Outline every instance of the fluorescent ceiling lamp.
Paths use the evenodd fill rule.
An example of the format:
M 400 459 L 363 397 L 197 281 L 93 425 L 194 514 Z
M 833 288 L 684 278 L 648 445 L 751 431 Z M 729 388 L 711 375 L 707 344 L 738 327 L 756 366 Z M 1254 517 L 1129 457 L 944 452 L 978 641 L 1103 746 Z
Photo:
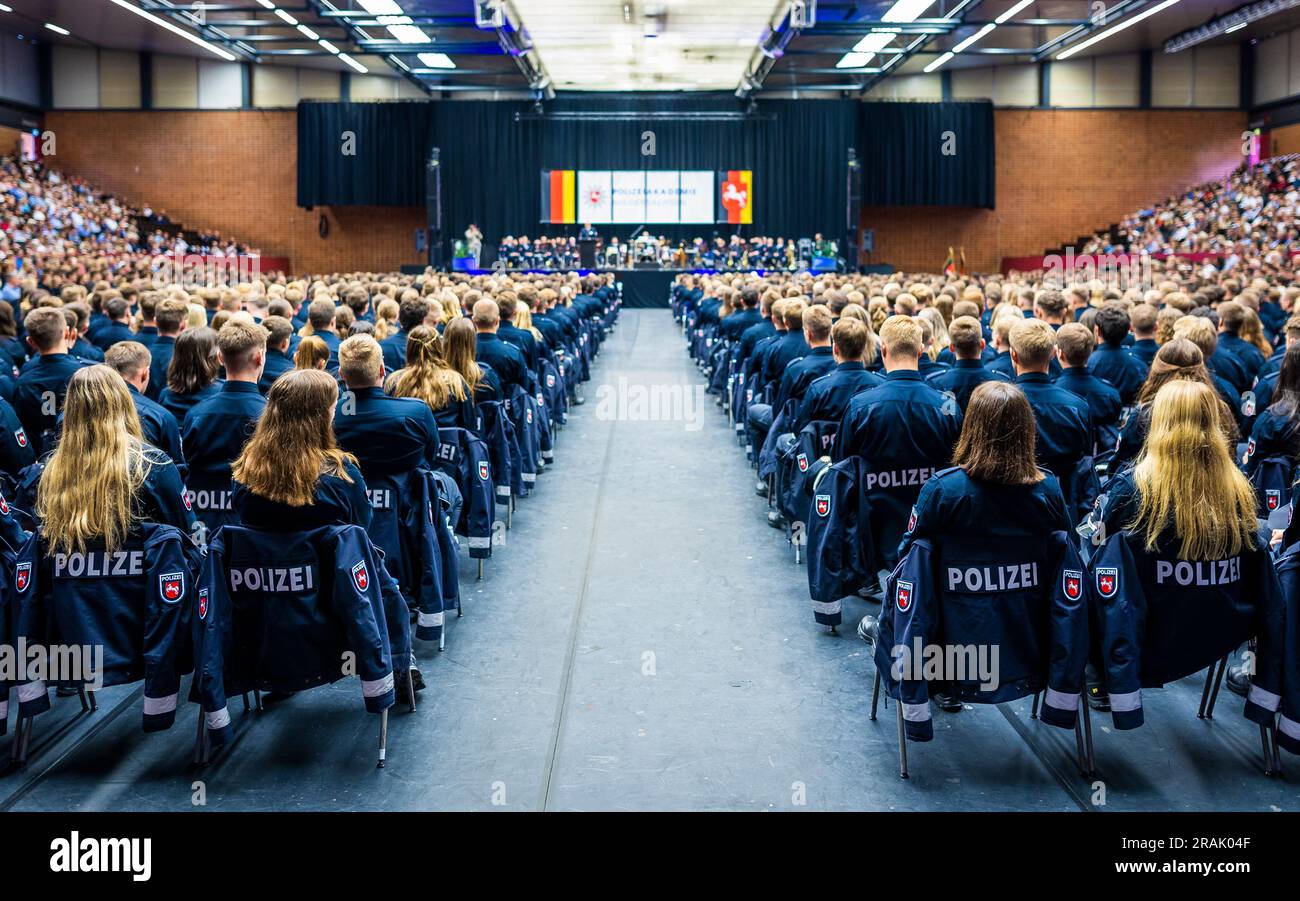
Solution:
M 836 63 L 836 68 L 859 68 L 867 66 L 875 57 L 876 53 L 848 52 Z
M 395 0 L 359 0 L 361 6 L 369 13 L 373 15 L 404 15 L 404 12 Z
M 929 73 L 939 68 L 954 57 L 954 52 L 946 52 L 925 66 L 923 70 L 925 73 Z
M 392 36 L 399 41 L 406 44 L 413 44 L 430 43 L 430 38 L 419 26 L 408 24 L 387 25 L 387 29 Z
M 181 28 L 173 23 L 144 10 L 125 0 L 108 0 L 116 5 L 133 13 L 195 44 L 225 60 L 232 62 L 236 61 L 237 57 L 223 49 L 202 39 L 196 35 Z
M 0 2 L 0 11 L 8 13 L 12 13 L 13 9 L 9 6 Z
M 1146 19 L 1179 2 L 1179 0 L 1162 0 L 1164 1 L 1110 28 L 1096 34 L 1086 40 L 1069 47 L 1055 56 L 1056 60 L 1063 60 L 1137 23 Z
M 882 21 L 891 22 L 911 22 L 918 18 L 933 5 L 934 0 L 897 0 L 891 8 L 881 17 Z
M 1239 30 L 1246 27 L 1249 22 L 1241 22 L 1226 29 L 1224 33 L 1229 34 Z
M 45 23 L 45 28 L 65 36 L 70 36 L 70 32 L 62 27 L 49 23 Z
M 996 17 L 995 24 L 1003 24 L 1024 9 L 1032 4 L 1035 0 L 1021 0 L 1006 11 Z
M 980 30 L 969 36 L 952 48 L 954 53 L 959 53 L 993 31 L 996 27 L 996 23 L 986 23 Z
M 269 10 L 275 10 L 275 4 L 270 0 L 258 0 L 259 3 L 265 8 Z
M 455 69 L 456 65 L 452 59 L 445 53 L 419 53 L 418 58 L 426 67 L 444 69 Z
M 864 36 L 853 48 L 853 52 L 862 53 L 874 53 L 885 49 L 893 40 L 896 34 L 894 30 L 886 31 L 873 31 Z
M 299 23 L 292 15 L 285 11 L 278 8 L 274 10 L 275 14 L 287 24 L 291 26 L 295 26 Z
M 363 74 L 368 73 L 368 69 L 346 53 L 339 53 L 338 57 L 357 72 Z
M 338 55 L 340 52 L 339 48 L 329 41 L 321 38 L 318 42 L 324 49 L 333 54 Z
M 297 27 L 300 32 L 310 40 L 315 41 L 319 40 L 319 36 L 320 35 L 307 26 L 302 24 L 298 24 Z

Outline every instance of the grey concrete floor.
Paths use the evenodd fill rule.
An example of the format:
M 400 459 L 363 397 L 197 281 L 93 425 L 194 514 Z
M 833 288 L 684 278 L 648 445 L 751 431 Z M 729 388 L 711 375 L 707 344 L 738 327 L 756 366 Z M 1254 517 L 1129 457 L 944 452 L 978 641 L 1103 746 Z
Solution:
M 1274 810 L 1300 807 L 1293 783 L 1260 775 L 1257 732 L 1241 715 L 1241 699 L 1224 691 L 1213 723 L 1195 719 L 1201 683 L 1194 678 L 1146 696 L 1147 726 L 1115 734 L 1104 717 L 1094 717 L 1099 781 L 1087 783 L 1074 772 L 1072 734 L 1029 719 L 1027 702 L 936 715 L 936 738 L 927 745 L 909 745 L 912 779 L 898 778 L 893 708 L 869 721 L 872 663 L 851 627 L 871 606 L 850 601 L 842 635 L 827 635 L 812 622 L 804 567 L 796 564 L 782 535 L 768 527 L 752 475 L 666 310 L 625 311 L 598 362 L 536 493 L 518 503 L 513 524 L 478 583 L 467 559 L 463 570 L 464 618 L 450 623 L 446 652 L 418 648 L 429 685 L 415 714 L 393 711 L 387 769 L 375 769 L 376 718 L 363 714 L 354 680 L 308 692 L 259 714 L 235 715 L 238 740 L 207 769 L 189 765 L 195 709 L 184 706 L 175 729 L 155 736 L 140 733 L 138 692 L 117 690 L 94 715 L 76 715 L 76 699 L 63 699 L 40 722 L 29 768 L 0 778 L 0 810 Z

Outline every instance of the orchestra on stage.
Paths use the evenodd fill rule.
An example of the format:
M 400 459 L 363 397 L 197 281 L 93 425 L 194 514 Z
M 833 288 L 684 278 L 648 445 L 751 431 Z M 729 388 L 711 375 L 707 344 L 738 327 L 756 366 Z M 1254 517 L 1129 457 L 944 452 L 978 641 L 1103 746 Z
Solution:
M 810 238 L 793 238 L 758 236 L 746 238 L 737 235 L 676 241 L 644 232 L 627 241 L 614 236 L 606 240 L 590 231 L 581 236 L 504 236 L 497 247 L 495 268 L 515 270 L 569 270 L 582 268 L 581 245 L 584 240 L 596 242 L 594 261 L 597 268 L 614 269 L 648 268 L 665 270 L 794 271 L 810 268 L 837 269 L 843 265 L 838 244 L 819 233 Z

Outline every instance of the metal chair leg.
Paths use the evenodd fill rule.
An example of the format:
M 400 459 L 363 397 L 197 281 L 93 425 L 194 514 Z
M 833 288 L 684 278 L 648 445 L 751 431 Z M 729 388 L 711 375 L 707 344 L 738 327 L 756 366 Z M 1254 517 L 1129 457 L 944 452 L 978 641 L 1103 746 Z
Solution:
M 386 763 L 387 738 L 388 728 L 388 710 L 383 710 L 380 715 L 379 753 L 378 758 L 377 768 L 384 768 Z
M 903 705 L 901 701 L 896 705 L 897 711 L 898 741 L 899 745 L 900 769 L 900 775 L 902 779 L 909 779 L 907 760 L 906 738 L 903 711 Z
M 19 764 L 27 718 L 20 715 L 16 718 L 15 731 L 11 746 L 10 759 L 12 763 Z
M 1036 720 L 1038 716 L 1040 697 L 1040 693 L 1034 692 L 1031 708 L 1031 720 Z
M 1216 664 L 1211 664 L 1207 672 L 1197 716 L 1201 719 L 1205 719 L 1205 713 L 1216 667 Z
M 1213 689 L 1209 701 L 1205 716 L 1206 719 L 1212 719 L 1218 696 L 1226 672 L 1229 657 L 1226 655 L 1219 663 L 1217 676 L 1215 677 Z
M 255 689 L 254 694 L 255 706 L 258 711 L 263 711 L 265 708 L 260 690 Z
M 880 676 L 878 670 L 875 674 L 873 686 L 871 708 L 870 720 L 874 722 L 877 718 L 877 704 L 879 696 L 880 684 Z
M 483 558 L 479 558 L 477 562 L 478 562 L 477 571 L 477 581 L 482 581 L 483 577 L 484 569 L 484 562 Z
M 1260 725 L 1259 730 L 1264 760 L 1265 761 L 1264 772 L 1266 776 L 1276 776 L 1274 765 L 1273 751 L 1269 736 L 1267 726 Z
M 409 693 L 409 713 L 415 713 L 417 708 L 416 696 L 416 692 L 413 675 L 413 670 L 408 666 L 406 673 L 407 686 Z
M 198 715 L 197 732 L 195 740 L 193 756 L 193 763 L 198 766 L 205 766 L 209 759 L 209 751 L 208 738 L 205 727 L 206 717 L 201 703 L 198 707 Z
M 83 713 L 91 710 L 91 708 L 87 695 L 86 689 L 82 686 L 77 686 L 77 692 Z
M 98 710 L 98 704 L 96 692 L 91 690 L 87 690 L 86 695 L 90 711 L 94 712 Z
M 242 699 L 245 713 L 249 712 L 251 709 L 248 692 L 242 692 Z
M 1081 696 L 1079 716 L 1076 721 L 1076 742 L 1078 746 L 1081 732 L 1082 736 L 1080 767 L 1081 775 L 1087 779 L 1092 779 L 1096 771 L 1095 766 L 1094 749 L 1089 708 L 1085 699 Z

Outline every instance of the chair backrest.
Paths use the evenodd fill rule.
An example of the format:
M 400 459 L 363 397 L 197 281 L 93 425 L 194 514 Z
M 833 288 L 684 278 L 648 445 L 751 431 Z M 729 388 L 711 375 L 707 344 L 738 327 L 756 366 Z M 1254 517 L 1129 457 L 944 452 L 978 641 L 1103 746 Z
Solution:
M 1262 518 L 1267 518 L 1286 503 L 1290 495 L 1295 473 L 1295 465 L 1293 460 L 1283 455 L 1275 455 L 1258 460 L 1251 472 L 1250 481 L 1257 497 L 1258 515 Z

